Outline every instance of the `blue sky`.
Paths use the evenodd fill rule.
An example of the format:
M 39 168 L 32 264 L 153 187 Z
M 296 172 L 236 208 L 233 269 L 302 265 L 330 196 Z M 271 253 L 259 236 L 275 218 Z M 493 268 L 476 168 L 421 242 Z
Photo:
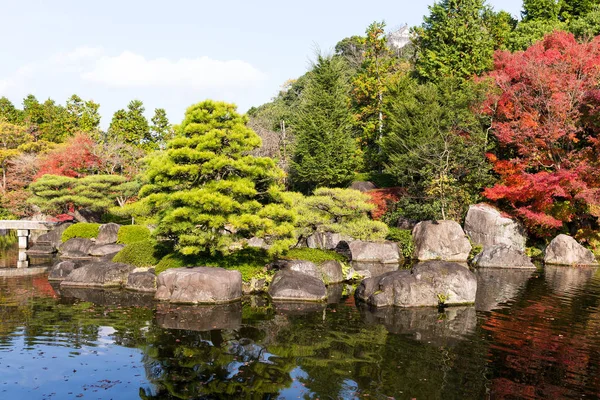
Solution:
M 106 0 L 93 2 L 78 0 L 0 0 L 2 12 L 0 55 L 0 96 L 6 96 L 19 106 L 24 96 L 31 92 L 41 101 L 50 97 L 62 104 L 73 93 L 101 104 L 102 126 L 107 127 L 114 112 L 135 98 L 143 100 L 149 117 L 155 107 L 165 108 L 172 122 L 179 123 L 187 106 L 207 98 L 237 103 L 241 111 L 268 101 L 276 94 L 282 83 L 305 72 L 316 49 L 331 50 L 342 37 L 363 34 L 370 22 L 384 20 L 390 28 L 420 24 L 433 1 L 383 0 L 307 0 L 296 2 L 265 0 L 243 1 L 165 0 Z M 521 9 L 522 0 L 492 0 L 489 4 L 518 16 Z

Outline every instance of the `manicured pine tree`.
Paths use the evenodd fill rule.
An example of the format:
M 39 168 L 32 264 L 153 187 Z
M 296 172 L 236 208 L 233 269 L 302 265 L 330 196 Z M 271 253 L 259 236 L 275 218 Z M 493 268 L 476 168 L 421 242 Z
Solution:
M 330 57 L 319 55 L 312 71 L 294 119 L 294 126 L 296 134 L 296 143 L 292 165 L 292 184 L 303 191 L 308 192 L 319 186 L 341 186 L 347 184 L 352 178 L 357 163 L 355 158 L 356 146 L 352 136 L 352 117 L 349 108 L 349 85 L 345 62 L 340 57 Z
M 213 253 L 227 254 L 239 247 L 243 240 L 255 236 L 265 238 L 271 245 L 271 252 L 276 253 L 285 250 L 295 243 L 293 236 L 295 214 L 291 209 L 291 200 L 287 200 L 282 190 L 281 184 L 283 173 L 270 158 L 250 156 L 250 152 L 261 145 L 261 141 L 257 134 L 246 126 L 247 117 L 237 113 L 235 105 L 208 100 L 187 108 L 184 121 L 177 127 L 175 138 L 168 142 L 166 151 L 154 153 L 144 178 L 146 183 L 138 194 L 141 199 L 139 207 L 156 216 L 158 236 L 174 240 L 178 251 L 185 255 Z

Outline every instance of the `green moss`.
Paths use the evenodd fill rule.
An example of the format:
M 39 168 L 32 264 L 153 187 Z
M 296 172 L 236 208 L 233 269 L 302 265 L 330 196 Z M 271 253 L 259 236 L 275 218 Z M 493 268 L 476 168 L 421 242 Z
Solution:
M 321 264 L 328 261 L 334 260 L 343 262 L 347 261 L 346 257 L 334 251 L 323 250 L 319 249 L 301 248 L 295 248 L 291 249 L 281 257 L 282 259 L 293 260 L 304 260 L 312 262 L 316 264 Z
M 117 262 L 129 264 L 138 267 L 149 267 L 157 265 L 159 261 L 156 256 L 156 243 L 152 241 L 147 241 L 143 242 L 137 242 L 129 244 L 113 257 L 113 262 Z
M 411 258 L 414 248 L 412 233 L 410 230 L 405 230 L 397 228 L 389 228 L 389 232 L 387 238 L 389 240 L 396 242 L 400 245 L 402 253 L 405 258 Z
M 241 272 L 243 280 L 247 282 L 254 278 L 267 278 L 269 274 L 266 270 L 265 266 L 275 260 L 263 249 L 247 248 L 227 256 L 184 256 L 178 253 L 173 253 L 166 256 L 161 259 L 156 266 L 155 271 L 158 274 L 171 268 L 177 268 L 191 266 L 203 266 L 218 267 L 230 270 L 237 270 Z
M 138 225 L 127 225 L 121 227 L 118 232 L 117 243 L 122 244 L 132 244 L 132 243 L 148 241 L 150 239 L 151 231 L 146 227 Z
M 469 254 L 468 259 L 470 261 L 474 259 L 477 255 L 483 251 L 483 246 L 478 244 L 475 244 L 469 237 L 469 241 L 471 245 L 471 250 Z
M 97 238 L 99 232 L 100 224 L 94 223 L 77 223 L 70 226 L 63 232 L 62 237 L 62 241 L 65 242 L 73 238 L 89 238 L 87 239 Z
M 541 260 L 542 258 L 543 260 L 544 253 L 542 249 L 535 247 L 527 247 L 526 250 L 526 255 L 532 259 L 536 260 L 537 259 Z

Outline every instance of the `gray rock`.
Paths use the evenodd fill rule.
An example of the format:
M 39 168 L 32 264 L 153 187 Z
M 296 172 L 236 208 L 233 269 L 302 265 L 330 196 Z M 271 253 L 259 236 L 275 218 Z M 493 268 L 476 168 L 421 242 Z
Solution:
M 357 190 L 361 192 L 367 192 L 372 190 L 377 189 L 377 187 L 373 182 L 367 181 L 353 181 L 349 188 L 352 189 Z
M 511 246 L 503 244 L 500 244 L 487 247 L 473 259 L 473 263 L 476 267 L 491 268 L 523 268 L 536 269 L 535 265 L 531 262 L 530 258 L 526 256 L 523 252 Z
M 432 260 L 439 260 L 461 262 L 467 261 L 471 248 L 470 243 L 461 227 L 457 222 L 448 220 L 442 221 L 426 221 L 418 223 L 413 230 L 413 234 L 414 247 L 413 258 L 423 261 Z
M 248 282 L 243 281 L 242 286 L 242 290 L 244 295 L 255 294 L 259 293 L 266 292 L 268 286 L 265 278 L 250 278 L 252 279 Z
M 397 243 L 393 242 L 367 242 L 356 240 L 348 242 L 346 241 L 341 241 L 336 248 L 336 251 L 345 255 L 351 261 L 355 262 L 378 263 L 387 264 L 385 263 L 398 264 L 400 261 L 400 253 Z
M 418 222 L 414 220 L 403 217 L 399 217 L 398 220 L 396 227 L 400 229 L 408 230 L 412 231 Z
M 79 267 L 79 264 L 72 261 L 62 261 L 57 263 L 52 267 L 50 268 L 48 278 L 49 281 L 61 281 L 67 278 L 70 273 Z
M 326 285 L 334 284 L 343 282 L 345 280 L 343 275 L 342 264 L 338 261 L 332 260 L 316 266 L 320 273 L 321 278 Z
M 253 237 L 247 241 L 247 245 L 250 247 L 263 249 L 268 250 L 270 247 L 267 243 L 263 238 Z
M 55 247 L 49 242 L 40 241 L 38 240 L 32 247 L 26 250 L 26 253 L 30 255 L 42 255 L 53 254 L 57 251 Z
M 498 308 L 500 304 L 508 302 L 516 298 L 521 290 L 523 290 L 529 279 L 534 276 L 535 270 L 531 269 L 501 269 L 491 268 L 489 269 L 483 268 L 475 271 L 477 279 L 477 291 L 475 303 L 475 308 L 479 311 L 490 311 Z
M 282 265 L 282 270 L 287 270 L 294 271 L 300 273 L 322 280 L 322 275 L 315 264 L 309 261 L 303 260 L 285 260 Z
M 53 248 L 58 249 L 62 243 L 62 234 L 69 226 L 74 225 L 71 223 L 64 223 L 57 226 L 50 231 L 39 236 L 36 241 L 35 244 L 42 243 L 49 243 Z
M 217 304 L 233 302 L 239 300 L 242 296 L 242 279 L 240 271 L 226 270 L 221 268 L 205 267 L 195 267 L 191 268 L 180 268 L 170 269 L 159 274 L 157 284 L 157 291 L 155 297 L 157 300 L 168 301 L 172 303 L 193 304 Z
M 433 344 L 437 346 L 454 346 L 466 339 L 477 329 L 477 314 L 474 306 L 460 306 L 444 308 L 441 312 L 436 308 L 425 308 L 421 307 L 409 308 L 399 308 L 395 307 L 375 308 L 359 303 L 358 308 L 361 315 L 366 324 L 381 324 L 391 333 L 410 336 L 414 340 Z
M 192 331 L 205 331 L 227 329 L 237 329 L 241 327 L 242 321 L 242 306 L 241 302 L 236 302 L 227 304 L 196 306 L 183 305 L 174 306 L 167 303 L 158 303 L 156 311 L 156 321 L 158 326 L 164 329 L 191 330 Z
M 495 208 L 487 204 L 470 205 L 465 221 L 465 231 L 474 243 L 485 247 L 501 244 L 511 246 L 521 251 L 525 251 L 526 238 L 525 229 L 521 223 L 505 215 Z
M 360 279 L 362 279 L 379 276 L 389 272 L 397 271 L 401 265 L 397 263 L 390 263 L 368 262 L 351 262 L 352 269 Z
M 351 237 L 337 233 L 327 232 L 316 232 L 312 235 L 306 239 L 306 246 L 310 248 L 330 250 L 334 250 L 338 245 L 341 241 L 345 241 L 349 242 L 353 240 Z
M 148 270 L 142 271 L 135 270 L 129 274 L 125 288 L 125 289 L 133 291 L 142 292 L 156 292 L 157 288 L 157 278 L 153 268 Z
M 101 257 L 106 256 L 110 254 L 115 254 L 122 250 L 126 246 L 119 244 L 107 244 L 105 245 L 96 245 L 91 248 L 89 252 L 89 255 L 97 257 Z
M 477 288 L 477 279 L 473 273 L 459 264 L 440 261 L 430 261 L 418 264 L 411 270 L 402 270 L 388 273 L 381 276 L 364 280 L 357 289 L 355 294 L 358 299 L 377 307 L 391 306 L 404 307 L 436 306 L 441 302 L 447 305 L 474 304 Z
M 268 291 L 272 299 L 276 301 L 297 301 L 295 302 L 309 301 L 318 302 L 326 300 L 327 296 L 326 286 L 321 279 L 315 277 L 291 270 L 281 270 L 274 277 Z
M 117 242 L 118 232 L 121 226 L 115 223 L 107 223 L 109 224 L 104 224 L 100 226 L 98 236 L 96 240 L 96 245 L 104 245 L 113 244 Z
M 550 242 L 545 251 L 544 260 L 545 264 L 564 265 L 598 265 L 598 264 L 592 252 L 581 245 L 573 238 L 571 236 L 560 234 Z
M 68 258 L 78 258 L 87 257 L 90 251 L 95 244 L 92 240 L 88 239 L 80 238 L 72 238 L 65 242 L 60 245 L 59 250 L 61 257 Z
M 126 285 L 129 273 L 136 267 L 127 264 L 97 261 L 86 262 L 69 274 L 61 283 L 61 287 L 71 286 L 80 287 L 78 286 L 89 287 L 122 287 Z

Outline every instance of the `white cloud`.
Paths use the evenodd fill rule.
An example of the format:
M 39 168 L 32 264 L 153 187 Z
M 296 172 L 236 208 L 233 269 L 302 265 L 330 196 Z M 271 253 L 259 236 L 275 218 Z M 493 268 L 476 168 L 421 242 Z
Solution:
M 241 87 L 251 86 L 265 79 L 265 75 L 249 63 L 238 60 L 222 61 L 204 57 L 191 59 L 183 58 L 175 61 L 164 58 L 153 59 L 149 60 L 142 56 L 131 52 L 126 51 L 115 57 L 103 56 L 97 60 L 92 70 L 82 73 L 81 77 L 85 80 L 117 87 L 192 87 L 196 88 Z

